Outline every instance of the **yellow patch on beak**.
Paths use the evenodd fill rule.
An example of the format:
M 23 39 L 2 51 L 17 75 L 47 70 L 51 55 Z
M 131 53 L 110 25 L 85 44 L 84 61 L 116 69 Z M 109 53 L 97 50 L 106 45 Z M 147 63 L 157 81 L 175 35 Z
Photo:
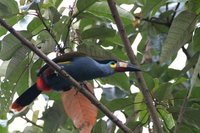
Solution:
M 127 68 L 128 64 L 129 63 L 122 62 L 120 62 L 118 63 L 119 67 L 126 68 Z

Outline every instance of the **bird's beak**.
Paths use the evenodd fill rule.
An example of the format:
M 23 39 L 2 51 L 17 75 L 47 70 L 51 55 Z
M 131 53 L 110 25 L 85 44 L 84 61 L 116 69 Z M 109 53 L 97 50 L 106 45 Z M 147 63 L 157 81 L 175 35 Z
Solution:
M 130 63 L 122 62 L 117 62 L 117 64 L 115 70 L 115 71 L 119 72 L 132 71 L 140 71 L 140 70 L 137 66 Z

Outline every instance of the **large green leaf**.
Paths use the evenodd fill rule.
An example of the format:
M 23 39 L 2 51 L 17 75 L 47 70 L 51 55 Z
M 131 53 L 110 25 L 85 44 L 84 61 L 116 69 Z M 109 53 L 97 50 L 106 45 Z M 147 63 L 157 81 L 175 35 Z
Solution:
M 129 79 L 126 75 L 125 73 L 121 73 L 119 74 L 115 74 L 111 76 L 104 78 L 101 79 L 102 83 L 107 84 L 105 83 L 110 84 L 120 87 L 118 88 L 121 88 L 127 91 L 128 92 L 130 92 L 130 84 L 131 86 Z
M 8 133 L 8 128 L 6 127 L 2 127 L 0 124 L 0 132 L 3 133 Z
M 86 54 L 90 56 L 95 59 L 100 60 L 113 59 L 117 59 L 113 54 L 112 56 L 111 52 L 108 52 L 110 51 L 104 49 L 98 45 L 88 44 L 84 44 L 80 45 L 77 47 L 78 51 Z
M 187 11 L 183 11 L 175 18 L 169 30 L 169 32 L 166 40 L 163 47 L 162 48 L 161 56 L 160 58 L 160 62 L 162 63 L 167 60 L 173 55 L 185 44 L 191 40 L 192 34 L 193 31 L 195 26 L 196 22 L 197 15 L 191 12 Z
M 198 13 L 196 14 L 200 13 L 200 1 L 198 0 L 189 0 L 188 3 L 188 9 L 192 11 Z
M 23 62 L 23 60 L 27 57 L 28 53 L 29 52 L 30 52 L 28 48 L 26 47 L 22 47 L 24 46 L 20 47 L 12 57 L 7 67 L 5 78 L 10 78 L 10 75 L 14 72 L 16 72 L 16 68 L 17 69 L 19 68 L 15 66 L 19 66 L 19 64 Z M 28 69 L 28 66 L 27 67 Z
M 97 1 L 95 0 L 78 0 L 77 3 L 77 8 L 79 11 L 80 12 L 84 11 L 85 10 Z
M 109 19 L 111 20 L 113 19 L 111 14 L 110 10 L 106 1 L 100 1 L 102 2 L 97 2 L 91 6 L 88 10 L 89 11 L 94 14 L 98 16 L 104 17 Z M 129 12 L 118 6 L 117 7 L 118 11 L 120 16 L 122 20 L 125 25 L 132 23 L 133 19 L 134 21 L 134 16 Z
M 171 113 L 169 113 L 166 109 L 162 107 L 158 107 L 158 111 L 161 117 L 164 121 L 168 129 L 172 129 L 175 125 L 175 122 Z
M 43 27 L 42 23 L 40 19 L 36 17 L 37 18 L 35 18 L 28 24 L 27 29 L 29 32 L 33 32 L 33 34 L 35 34 L 42 30 L 43 28 L 44 30 L 44 25 Z
M 21 42 L 11 34 L 6 35 L 4 38 L 3 37 L 0 53 L 0 59 L 5 60 L 7 60 L 11 59 L 11 58 L 15 53 L 18 49 L 22 47 Z M 20 33 L 25 37 L 28 39 L 30 39 L 32 36 L 29 32 L 25 31 L 21 31 Z
M 130 98 L 117 98 L 119 99 L 115 99 L 106 103 L 103 103 L 113 112 L 117 110 L 123 110 L 127 107 L 131 107 L 129 106 L 133 107 L 134 105 L 134 103 L 132 99 Z
M 103 27 L 97 27 L 95 28 L 91 28 L 86 30 L 81 33 L 81 38 L 83 39 L 87 39 L 91 38 L 94 39 L 98 39 L 111 38 L 115 36 L 115 30 L 109 28 Z
M 13 99 L 12 99 L 16 91 L 21 94 L 27 87 L 28 89 L 28 68 L 27 70 L 28 62 L 28 58 L 23 58 L 20 63 L 18 63 L 17 67 L 13 68 L 14 72 L 13 70 L 1 83 L 0 92 L 0 96 L 1 106 L 0 110 L 2 114 L 7 112 L 11 103 Z
M 152 11 L 154 11 L 153 15 L 152 13 L 153 16 L 160 7 L 160 5 L 161 7 L 163 3 L 164 5 L 165 0 L 147 0 L 145 4 L 142 8 L 143 8 L 142 13 L 143 17 L 146 18 L 147 16 L 151 16 Z
M 10 16 L 15 15 L 19 12 L 17 2 L 14 0 L 1 0 L 0 3 L 0 17 L 6 17 Z

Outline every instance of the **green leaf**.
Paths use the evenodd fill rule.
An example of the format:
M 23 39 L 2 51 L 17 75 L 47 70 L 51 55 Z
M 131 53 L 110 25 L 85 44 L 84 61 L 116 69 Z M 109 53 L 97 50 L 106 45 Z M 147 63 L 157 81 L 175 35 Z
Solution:
M 196 54 L 195 52 L 195 55 L 190 58 L 187 63 L 187 64 L 182 70 L 180 74 L 184 74 L 189 70 L 194 67 L 192 66 L 195 66 L 196 62 L 197 64 L 198 58 L 200 54 L 198 51 Z
M 196 52 L 200 51 L 200 44 L 199 46 L 200 40 L 200 36 L 199 38 L 200 34 L 200 28 L 197 28 L 195 31 L 192 41 L 192 48 L 194 52 Z
M 168 129 L 172 129 L 175 125 L 175 122 L 171 113 L 169 113 L 166 109 L 162 107 L 160 109 L 158 106 L 158 110 L 167 127 Z
M 175 18 L 169 30 L 169 32 L 166 40 L 163 47 L 162 46 L 162 50 L 160 58 L 160 62 L 162 63 L 166 61 L 180 49 L 183 45 L 191 40 L 192 34 L 193 31 L 195 26 L 196 22 L 197 15 L 191 12 L 185 11 L 183 11 Z
M 12 26 L 21 20 L 23 17 L 22 15 L 17 15 L 10 17 L 5 19 L 5 20 L 8 25 Z M 8 32 L 7 31 L 3 26 L 0 26 L 0 36 L 4 35 Z
M 95 0 L 78 0 L 77 3 L 77 8 L 79 11 L 80 12 L 84 11 L 85 10 L 97 1 Z
M 145 4 L 142 8 L 143 8 L 142 13 L 143 17 L 145 18 L 150 15 L 151 16 L 152 15 L 153 16 L 160 7 L 161 6 L 164 4 L 165 0 L 147 0 Z M 154 10 L 153 14 L 151 14 L 153 10 Z
M 33 32 L 33 34 L 35 34 L 42 30 L 44 27 L 42 24 L 41 20 L 39 18 L 35 18 L 28 24 L 27 29 L 29 32 Z
M 84 39 L 90 39 L 88 38 L 97 39 L 101 39 L 114 37 L 116 32 L 115 31 L 115 30 L 104 27 L 97 27 L 95 28 L 91 28 L 86 30 L 81 33 L 81 38 Z
M 49 19 L 50 19 L 53 24 L 54 24 L 60 20 L 61 15 L 57 10 L 57 9 L 51 6 L 50 8 L 49 6 L 48 13 Z
M 30 51 L 27 47 L 21 46 L 23 47 L 19 47 L 21 48 L 17 49 L 15 53 L 12 57 L 7 67 L 5 78 L 9 78 L 11 77 L 10 75 L 14 72 L 16 72 L 16 69 L 19 69 L 15 66 L 19 66 L 27 56 Z
M 127 107 L 134 106 L 133 100 L 129 97 L 130 98 L 121 98 L 115 99 L 106 103 L 104 103 L 106 106 L 107 107 L 113 112 L 117 110 L 123 110 Z
M 4 38 L 3 37 L 0 53 L 0 59 L 5 60 L 7 60 L 11 59 L 11 58 L 15 53 L 18 49 L 22 47 L 21 42 L 11 34 L 6 35 Z M 28 39 L 30 39 L 32 36 L 29 32 L 25 31 L 21 31 L 20 33 L 25 37 Z
M 17 2 L 14 0 L 1 0 L 0 3 L 0 17 L 9 17 L 15 15 L 19 12 Z
M 21 94 L 24 90 L 28 88 L 28 72 L 27 65 L 29 60 L 27 59 L 29 58 L 24 58 L 26 59 L 22 59 L 20 63 L 19 63 L 16 68 L 16 65 L 13 72 L 1 82 L 0 92 L 0 96 L 1 106 L 0 110 L 2 114 L 7 112 L 11 103 L 13 99 L 12 99 L 16 91 Z
M 61 125 L 65 122 L 67 118 L 65 113 L 61 102 L 58 101 L 54 103 L 53 107 L 51 107 L 47 110 L 44 112 L 43 116 L 44 124 L 43 133 L 56 133 L 56 132 L 60 125 Z
M 88 55 L 97 60 L 101 60 L 112 59 L 117 59 L 113 54 L 112 56 L 111 52 L 108 52 L 110 51 L 104 49 L 98 45 L 90 44 L 81 44 L 83 45 L 79 45 L 78 48 L 77 46 L 78 52 L 84 53 Z
M 111 76 L 107 77 L 101 79 L 102 83 L 106 84 L 106 83 L 114 85 L 119 87 L 120 88 L 121 88 L 127 91 L 128 92 L 130 92 L 130 84 L 131 86 L 129 79 L 126 75 L 125 73 L 119 73 L 121 74 L 117 73 L 119 74 L 115 74 Z
M 24 133 L 37 133 L 35 132 L 39 133 L 42 133 L 41 129 L 35 126 L 29 126 L 25 127 L 25 128 L 23 132 Z
M 189 10 L 197 13 L 198 15 L 200 12 L 200 1 L 198 0 L 189 0 L 187 4 L 188 4 L 188 8 Z
M 97 2 L 91 6 L 88 10 L 89 11 L 94 14 L 98 16 L 104 17 L 108 19 L 112 20 L 113 18 L 111 14 L 110 10 L 106 1 L 101 1 L 103 2 Z M 116 5 L 120 16 L 122 20 L 125 25 L 132 23 L 133 19 L 134 21 L 134 17 L 131 13 Z
M 106 121 L 105 121 L 101 119 L 95 124 L 95 125 L 92 131 L 92 133 L 108 133 L 108 129 Z
M 196 83 L 197 78 L 200 71 L 200 55 L 197 62 L 197 64 L 195 66 L 193 74 L 191 80 L 190 91 L 189 89 L 188 97 L 190 97 L 192 90 Z
M 3 133 L 8 133 L 8 128 L 6 127 L 2 127 L 0 124 L 0 132 Z

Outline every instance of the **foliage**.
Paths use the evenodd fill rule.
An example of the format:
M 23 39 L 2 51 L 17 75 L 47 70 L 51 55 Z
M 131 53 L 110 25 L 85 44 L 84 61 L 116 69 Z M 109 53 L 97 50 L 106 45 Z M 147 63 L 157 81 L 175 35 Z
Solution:
M 200 98 L 199 65 L 198 61 L 200 48 L 199 44 L 200 42 L 199 38 L 200 30 L 199 26 L 200 0 L 167 0 L 169 1 L 161 0 L 157 1 L 153 0 L 141 1 L 143 0 L 116 0 L 116 5 L 125 28 L 128 37 L 133 47 L 137 47 L 135 42 L 140 35 L 142 40 L 138 41 L 137 52 L 137 59 L 141 64 L 146 83 L 154 100 L 158 115 L 161 120 L 165 132 L 172 132 L 175 126 L 183 100 L 187 96 L 189 96 L 188 103 L 185 108 L 182 124 L 179 128 L 179 132 L 199 132 L 200 127 L 199 116 Z M 91 0 L 78 0 L 74 2 L 70 8 L 65 6 L 62 0 L 16 0 L 0 0 L 0 17 L 4 19 L 8 24 L 20 32 L 24 37 L 32 42 L 36 46 L 47 55 L 52 52 L 60 53 L 78 50 L 99 58 L 117 58 L 127 61 L 128 59 L 113 18 L 108 6 L 107 1 L 101 0 L 97 1 Z M 15 94 L 20 94 L 26 90 L 36 79 L 36 73 L 43 63 L 33 52 L 22 46 L 20 41 L 15 38 L 12 34 L 7 32 L 5 28 L 0 26 L 0 59 L 4 61 L 0 67 L 1 84 L 0 82 L 0 132 L 4 133 L 8 131 L 8 127 L 14 119 L 19 117 L 24 118 L 27 112 L 36 112 L 35 111 L 36 102 L 30 106 L 30 111 L 26 111 L 10 118 L 6 115 L 9 111 L 9 106 L 12 102 Z M 152 132 L 155 130 L 150 126 L 151 121 L 146 104 L 143 99 L 141 92 L 134 92 L 129 88 L 134 88 L 138 86 L 133 74 L 118 74 L 114 76 L 103 79 L 97 79 L 99 86 L 103 88 L 103 94 L 101 100 L 112 112 L 117 111 L 121 111 L 124 115 L 126 119 L 126 125 L 134 131 L 139 132 L 143 127 L 147 127 Z M 61 104 L 61 99 L 59 93 L 46 93 L 43 95 L 46 103 L 44 110 L 40 110 L 40 115 L 36 117 L 33 113 L 31 121 L 25 120 L 33 125 L 24 128 L 24 132 L 47 132 L 52 133 L 56 132 L 60 133 L 65 132 L 70 133 L 78 132 L 77 128 L 72 124 L 72 120 L 67 117 Z M 112 133 L 116 129 L 116 125 L 109 121 L 105 121 L 102 119 L 105 115 L 99 112 L 97 121 L 92 132 L 107 132 Z M 187 58 L 185 67 L 181 70 L 177 70 L 169 67 L 176 57 L 177 53 L 181 48 Z M 128 11 L 122 8 L 125 5 L 132 8 Z M 104 84 L 110 84 L 115 87 L 105 87 Z M 52 99 L 54 103 L 52 107 L 48 106 Z M 5 127 L 2 121 L 8 121 Z M 40 120 L 45 122 L 41 124 Z M 190 96 L 187 92 L 191 92 Z M 109 89 L 113 91 L 106 91 Z M 65 13 L 69 10 L 69 13 Z

